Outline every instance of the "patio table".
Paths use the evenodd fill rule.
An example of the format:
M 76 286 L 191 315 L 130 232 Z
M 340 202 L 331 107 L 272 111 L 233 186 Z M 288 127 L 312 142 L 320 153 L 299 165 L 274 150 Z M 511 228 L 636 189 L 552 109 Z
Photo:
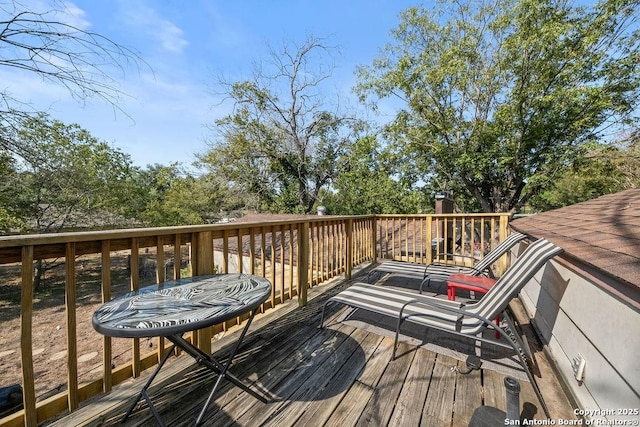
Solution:
M 227 370 L 241 344 L 259 306 L 268 298 L 271 292 L 271 284 L 266 278 L 245 274 L 223 274 L 221 275 L 199 276 L 166 282 L 142 288 L 137 291 L 129 292 L 102 305 L 93 314 L 92 323 L 95 330 L 106 336 L 130 338 L 165 337 L 173 344 L 150 377 L 140 393 L 130 406 L 122 421 L 128 418 L 139 401 L 143 396 L 159 425 L 164 425 L 147 392 L 150 385 L 176 346 L 182 349 L 198 362 L 217 374 L 217 379 L 196 421 L 196 425 L 200 424 L 205 413 L 222 378 L 226 379 L 258 399 L 266 403 L 267 399 L 250 388 Z M 251 313 L 225 364 L 219 362 L 183 338 L 183 334 L 227 321 L 250 312 Z

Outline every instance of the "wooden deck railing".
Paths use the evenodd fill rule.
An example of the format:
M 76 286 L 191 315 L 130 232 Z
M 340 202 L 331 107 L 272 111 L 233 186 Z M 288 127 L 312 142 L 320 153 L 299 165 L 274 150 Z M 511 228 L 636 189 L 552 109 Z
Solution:
M 307 288 L 343 274 L 349 279 L 353 267 L 364 262 L 374 262 L 380 257 L 427 263 L 438 253 L 456 251 L 458 255 L 471 255 L 481 253 L 506 236 L 508 215 L 489 215 L 394 215 L 345 217 L 323 216 L 283 221 L 226 224 L 0 237 L 0 268 L 14 271 L 21 288 L 20 303 L 20 358 L 24 409 L 0 419 L 0 426 L 36 425 L 67 410 L 72 411 L 83 401 L 102 392 L 108 392 L 116 385 L 158 363 L 168 348 L 160 337 L 155 344 L 132 339 L 122 362 L 115 364 L 114 339 L 102 337 L 102 366 L 93 376 L 80 382 L 78 369 L 79 351 L 78 328 L 91 328 L 90 321 L 77 319 L 79 299 L 92 301 L 88 314 L 99 304 L 127 291 L 152 283 L 158 283 L 190 275 L 239 272 L 252 273 L 268 278 L 273 286 L 271 296 L 261 309 L 266 310 L 295 297 L 300 305 L 306 304 Z M 64 290 L 66 353 L 66 384 L 61 392 L 45 398 L 36 395 L 36 387 L 33 344 L 34 302 L 34 267 L 39 261 L 59 260 Z M 195 332 L 188 338 L 205 351 L 211 351 L 212 336 L 244 320 L 240 319 Z M 81 280 L 94 286 L 94 295 L 77 296 Z M 98 273 L 86 279 L 87 265 L 96 265 Z M 37 366 L 39 372 L 48 366 Z M 149 345 L 156 347 L 149 353 Z
M 428 263 L 435 259 L 444 262 L 467 265 L 471 265 L 507 237 L 507 230 L 509 214 L 444 214 L 440 215 L 376 215 L 378 240 L 377 245 L 377 253 L 380 258 L 384 258 L 410 262 Z M 496 269 L 496 274 L 501 274 L 506 268 L 507 257 L 503 257 Z

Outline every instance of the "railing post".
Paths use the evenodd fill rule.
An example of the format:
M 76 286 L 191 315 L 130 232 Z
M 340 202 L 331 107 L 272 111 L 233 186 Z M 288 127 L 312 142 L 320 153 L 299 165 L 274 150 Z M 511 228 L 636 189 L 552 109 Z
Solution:
M 353 219 L 349 218 L 346 223 L 345 256 L 346 265 L 345 266 L 345 277 L 347 280 L 351 278 L 353 262 Z
M 34 250 L 33 246 L 24 246 L 22 249 L 22 278 L 21 301 L 21 358 L 23 385 L 24 425 L 27 427 L 34 427 L 38 425 L 37 419 L 33 364 L 32 343 L 33 295 L 33 266 Z
M 309 232 L 310 228 L 308 222 L 303 222 L 298 230 L 298 255 L 297 260 L 298 292 L 298 305 L 301 307 L 307 305 L 307 293 L 309 277 Z
M 79 404 L 78 389 L 78 372 L 77 349 L 76 314 L 76 279 L 75 264 L 76 246 L 74 242 L 70 242 L 66 244 L 65 267 L 65 291 L 67 348 L 68 386 L 68 407 L 70 412 L 76 410 Z
M 101 243 L 101 285 L 102 303 L 105 303 L 111 300 L 111 294 L 110 241 L 104 239 Z M 104 335 L 103 338 L 103 392 L 108 393 L 112 388 L 112 344 L 111 337 Z M 160 271 L 160 267 L 158 265 L 158 271 Z
M 213 236 L 211 231 L 193 233 L 192 242 L 192 247 L 196 253 L 193 256 L 195 263 L 194 271 L 197 276 L 213 274 L 214 270 L 213 255 Z M 198 346 L 205 354 L 211 354 L 211 341 L 212 337 L 211 328 L 197 330 L 197 340 Z
M 133 237 L 131 241 L 130 260 L 130 291 L 136 291 L 139 289 L 139 243 L 137 238 Z M 132 367 L 132 374 L 134 378 L 139 378 L 141 370 L 139 338 L 132 338 L 132 359 L 131 363 Z

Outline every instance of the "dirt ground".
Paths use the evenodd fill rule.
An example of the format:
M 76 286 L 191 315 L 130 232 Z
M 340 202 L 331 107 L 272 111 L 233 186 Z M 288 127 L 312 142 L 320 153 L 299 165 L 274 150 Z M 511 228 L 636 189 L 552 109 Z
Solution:
M 67 354 L 66 317 L 64 295 L 64 264 L 46 272 L 44 283 L 36 293 L 34 299 L 32 343 L 36 397 L 39 401 L 66 389 L 67 377 Z M 93 312 L 101 303 L 101 277 L 99 256 L 87 256 L 76 259 L 77 271 L 76 331 L 77 337 L 78 371 L 78 382 L 82 383 L 100 378 L 102 374 L 102 359 L 103 337 L 92 328 L 91 319 Z M 20 348 L 20 265 L 4 266 L 0 266 L 0 387 L 22 383 Z M 128 291 L 130 286 L 127 253 L 112 255 L 111 271 L 112 279 L 111 295 L 116 296 Z M 118 366 L 130 360 L 132 339 L 114 339 L 112 341 L 113 366 Z M 141 355 L 157 349 L 157 339 L 140 341 Z M 155 282 L 155 274 L 146 274 L 140 278 L 141 286 Z

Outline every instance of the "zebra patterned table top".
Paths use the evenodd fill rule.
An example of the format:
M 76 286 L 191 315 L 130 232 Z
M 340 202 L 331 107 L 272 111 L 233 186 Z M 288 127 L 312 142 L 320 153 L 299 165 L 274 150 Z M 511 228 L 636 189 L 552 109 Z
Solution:
M 95 311 L 92 320 L 94 329 L 106 336 L 133 338 L 176 335 L 210 326 L 226 321 L 255 309 L 267 299 L 271 292 L 271 284 L 266 278 L 245 274 L 222 274 L 224 275 L 201 276 L 162 283 L 142 288 L 138 291 L 130 292 L 104 304 Z

